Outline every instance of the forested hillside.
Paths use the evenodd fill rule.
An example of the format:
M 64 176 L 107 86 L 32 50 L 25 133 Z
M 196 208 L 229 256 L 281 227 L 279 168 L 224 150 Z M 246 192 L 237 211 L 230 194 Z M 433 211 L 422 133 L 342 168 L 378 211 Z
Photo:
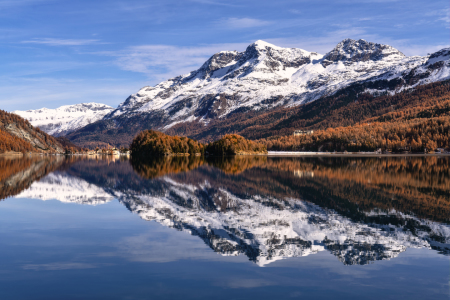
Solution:
M 296 107 L 275 109 L 264 113 L 252 112 L 235 114 L 228 118 L 211 122 L 206 126 L 196 123 L 180 124 L 173 127 L 166 132 L 170 134 L 184 134 L 200 140 L 212 140 L 216 136 L 231 133 L 236 133 L 250 139 L 257 139 L 270 137 L 291 135 L 296 129 L 310 130 L 325 129 L 331 127 L 342 127 L 376 121 L 385 122 L 391 122 L 415 119 L 417 120 L 431 117 L 450 116 L 450 81 L 443 81 L 420 86 L 413 90 L 409 90 L 393 95 L 383 95 L 376 97 L 366 93 L 360 93 L 367 88 L 367 84 L 355 84 L 343 90 L 332 96 L 326 97 L 307 104 Z M 395 81 L 388 84 L 395 85 Z
M 0 153 L 9 152 L 47 152 L 51 153 L 56 152 L 63 152 L 63 146 L 53 137 L 40 130 L 39 128 L 34 128 L 28 121 L 17 115 L 0 110 Z
M 365 90 L 373 88 L 372 83 L 356 83 L 331 96 L 325 97 L 310 103 L 294 107 L 277 108 L 267 111 L 243 111 L 234 113 L 225 118 L 211 120 L 207 125 L 198 121 L 181 123 L 165 130 L 165 134 L 184 136 L 204 142 L 211 142 L 227 134 L 238 134 L 248 139 L 259 140 L 266 143 L 268 150 L 320 149 L 339 150 L 350 145 L 354 149 L 367 150 L 392 144 L 394 148 L 400 150 L 409 148 L 421 151 L 435 144 L 426 145 L 430 141 L 434 141 L 437 147 L 448 147 L 447 125 L 450 119 L 450 80 L 424 85 L 392 95 L 388 93 L 375 95 L 364 93 Z M 111 128 L 102 123 L 94 123 L 67 137 L 82 146 L 88 146 L 97 140 L 106 141 L 115 146 L 128 146 L 134 136 L 139 133 L 140 125 L 131 126 L 132 132 L 120 131 L 110 137 Z M 315 130 L 318 135 L 311 136 L 308 138 L 319 139 L 321 143 L 311 142 L 307 140 L 292 139 L 292 135 L 295 130 Z M 395 79 L 384 83 L 394 89 L 402 87 Z M 326 130 L 330 128 L 336 128 L 335 132 L 317 130 Z M 330 133 L 333 136 L 331 140 L 327 137 Z
M 261 140 L 271 150 L 350 151 L 372 151 L 376 149 L 388 150 L 396 152 L 404 151 L 417 152 L 433 151 L 437 148 L 449 149 L 450 109 L 450 82 L 442 82 L 419 87 L 413 91 L 408 91 L 392 96 L 385 96 L 375 97 L 368 95 L 355 95 L 357 100 L 333 111 L 323 106 L 320 113 L 313 114 L 309 119 L 298 119 L 292 122 L 282 121 L 277 126 L 284 133 L 286 129 L 283 124 L 294 124 L 294 128 L 311 129 L 317 129 L 313 134 L 297 137 L 290 135 L 280 135 Z M 338 98 L 331 106 L 340 104 Z
M 183 132 L 196 138 L 209 140 L 216 135 L 231 132 L 236 132 L 250 139 L 257 139 L 266 144 L 268 150 L 301 151 L 372 151 L 380 148 L 384 150 L 420 152 L 434 150 L 438 148 L 449 148 L 450 111 L 450 81 L 444 81 L 425 85 L 393 95 L 382 95 L 376 96 L 365 93 L 359 93 L 367 86 L 361 85 L 354 85 L 332 96 L 324 98 L 308 104 L 292 108 L 283 108 L 260 114 L 251 112 L 244 115 L 236 115 L 229 119 L 220 121 L 210 124 L 206 127 L 195 124 L 176 126 L 168 131 Z M 293 137 L 293 132 L 298 129 L 305 130 L 315 130 L 311 135 Z

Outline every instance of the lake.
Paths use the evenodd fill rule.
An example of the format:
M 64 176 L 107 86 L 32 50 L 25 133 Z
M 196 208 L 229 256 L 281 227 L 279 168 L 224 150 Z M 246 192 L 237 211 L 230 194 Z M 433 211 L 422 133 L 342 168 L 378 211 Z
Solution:
M 142 161 L 110 157 L 92 157 L 35 156 L 20 158 L 0 157 L 0 299 L 308 299 L 450 299 L 450 158 L 445 156 L 363 157 L 245 157 L 207 159 L 200 157 L 173 157 Z

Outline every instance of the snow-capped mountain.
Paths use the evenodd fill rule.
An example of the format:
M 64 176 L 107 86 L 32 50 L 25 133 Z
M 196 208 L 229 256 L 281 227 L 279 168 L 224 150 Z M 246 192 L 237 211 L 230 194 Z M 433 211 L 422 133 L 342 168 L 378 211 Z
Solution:
M 220 119 L 232 114 L 266 110 L 275 107 L 300 105 L 330 95 L 355 84 L 362 85 L 364 91 L 375 95 L 387 93 L 393 94 L 423 84 L 450 79 L 450 47 L 427 56 L 416 56 L 408 57 L 393 47 L 361 40 L 345 39 L 332 50 L 324 55 L 295 48 L 282 48 L 263 41 L 257 41 L 248 46 L 245 51 L 222 51 L 215 54 L 198 69 L 187 74 L 171 78 L 152 87 L 148 86 L 131 95 L 115 109 L 105 105 L 92 103 L 61 107 L 53 110 L 47 109 L 15 112 L 50 134 L 60 136 L 76 131 L 70 139 L 80 142 L 87 135 L 92 134 L 100 128 L 109 129 L 115 137 L 119 131 L 129 136 L 134 136 L 138 131 L 151 128 L 164 131 L 179 123 L 185 123 L 194 121 L 204 125 L 209 124 L 211 120 Z M 90 127 L 85 125 L 100 121 L 98 126 Z
M 137 93 L 132 95 L 116 109 L 105 117 L 105 120 L 118 118 L 122 120 L 140 115 L 151 115 L 153 128 L 166 129 L 178 123 L 197 120 L 206 124 L 212 119 L 224 117 L 228 114 L 250 110 L 261 110 L 278 106 L 292 106 L 315 100 L 323 96 L 331 94 L 354 83 L 368 83 L 367 91 L 373 93 L 395 93 L 418 85 L 450 78 L 449 49 L 445 49 L 430 56 L 419 56 L 407 57 L 398 50 L 390 46 L 359 40 L 346 39 L 338 44 L 334 49 L 325 55 L 294 48 L 281 48 L 263 41 L 258 41 L 250 45 L 244 52 L 224 51 L 215 54 L 198 69 L 188 74 L 173 78 L 151 87 L 144 87 Z
M 13 111 L 13 112 L 29 121 L 33 126 L 38 127 L 42 130 L 54 136 L 62 136 L 103 118 L 107 114 L 111 112 L 113 108 L 104 104 L 94 103 L 81 103 L 83 104 L 71 105 L 67 105 L 54 109 L 50 109 L 44 108 L 36 110 L 18 111 Z

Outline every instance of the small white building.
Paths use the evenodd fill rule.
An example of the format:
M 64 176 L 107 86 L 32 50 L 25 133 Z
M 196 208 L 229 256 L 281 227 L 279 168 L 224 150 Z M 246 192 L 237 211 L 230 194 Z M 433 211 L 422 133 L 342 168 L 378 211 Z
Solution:
M 310 135 L 311 135 L 315 132 L 312 130 L 295 130 L 293 134 L 295 136 Z
M 108 151 L 109 156 L 110 155 L 120 155 L 120 151 L 118 149 L 114 148 Z

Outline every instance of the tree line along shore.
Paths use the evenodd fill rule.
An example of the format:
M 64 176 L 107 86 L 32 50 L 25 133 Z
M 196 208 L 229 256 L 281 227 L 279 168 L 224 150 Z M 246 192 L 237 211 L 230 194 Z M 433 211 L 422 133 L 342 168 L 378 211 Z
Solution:
M 254 141 L 248 140 L 241 136 L 236 134 L 228 134 L 216 141 L 206 144 L 200 142 L 186 137 L 172 136 L 153 130 L 145 130 L 138 134 L 133 140 L 130 146 L 131 154 L 135 157 L 161 156 L 182 155 L 194 155 L 201 156 L 205 155 L 220 156 L 228 155 L 267 154 L 267 149 L 265 145 Z

